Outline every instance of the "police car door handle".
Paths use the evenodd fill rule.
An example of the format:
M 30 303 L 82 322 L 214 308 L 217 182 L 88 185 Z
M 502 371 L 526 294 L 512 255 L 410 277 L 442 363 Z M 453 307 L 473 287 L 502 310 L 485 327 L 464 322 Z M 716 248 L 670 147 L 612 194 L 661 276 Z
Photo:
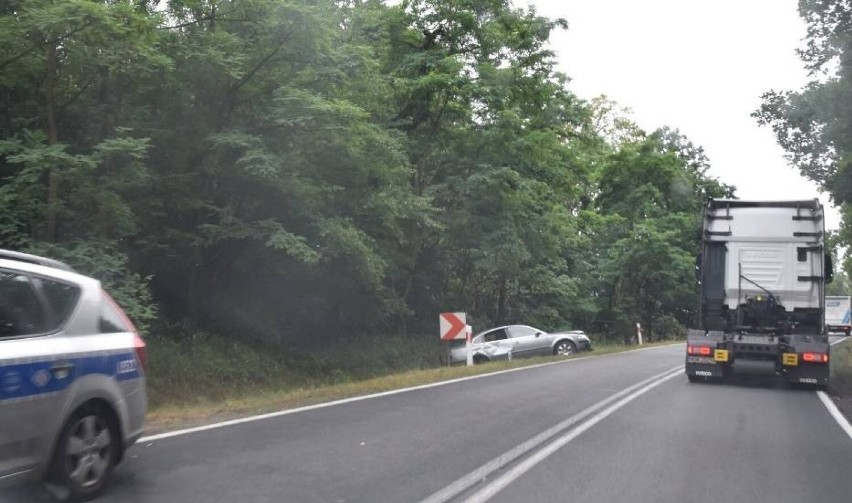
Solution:
M 62 378 L 65 377 L 74 369 L 75 365 L 69 362 L 60 362 L 50 367 L 50 371 L 58 378 Z

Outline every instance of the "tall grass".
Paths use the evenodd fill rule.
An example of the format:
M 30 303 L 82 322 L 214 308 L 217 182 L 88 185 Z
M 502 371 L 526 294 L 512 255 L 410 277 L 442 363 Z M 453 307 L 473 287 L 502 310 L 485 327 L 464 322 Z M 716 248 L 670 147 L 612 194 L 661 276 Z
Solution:
M 147 339 L 149 358 L 148 385 L 152 408 L 167 405 L 183 405 L 228 399 L 266 391 L 286 391 L 359 381 L 408 370 L 432 368 L 440 366 L 444 348 L 437 338 L 418 338 L 380 337 L 339 342 L 321 351 L 296 353 L 271 344 L 247 342 L 196 332 L 169 337 L 151 337 Z
M 847 399 L 852 399 L 852 342 L 848 341 L 838 344 L 831 348 L 831 373 L 829 389 L 834 395 Z M 852 414 L 852 409 L 847 412 Z

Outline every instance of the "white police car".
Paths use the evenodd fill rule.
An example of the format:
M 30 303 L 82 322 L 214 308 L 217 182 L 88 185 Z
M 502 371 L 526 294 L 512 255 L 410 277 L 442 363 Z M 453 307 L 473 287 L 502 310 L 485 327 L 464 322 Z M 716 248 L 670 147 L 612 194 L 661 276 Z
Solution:
M 144 376 L 145 344 L 129 320 L 96 280 L 76 273 L 63 263 L 32 255 L 0 250 L 0 488 L 22 480 L 44 479 L 57 497 L 79 500 L 89 499 L 98 493 L 114 466 L 121 460 L 125 450 L 141 436 L 147 401 Z

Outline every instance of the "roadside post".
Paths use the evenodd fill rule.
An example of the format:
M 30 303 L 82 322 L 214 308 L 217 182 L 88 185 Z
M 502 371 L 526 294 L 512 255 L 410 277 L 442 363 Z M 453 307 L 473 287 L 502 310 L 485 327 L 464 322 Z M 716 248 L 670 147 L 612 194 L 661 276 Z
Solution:
M 466 366 L 473 366 L 472 342 L 471 337 L 472 339 L 472 327 L 469 325 L 465 325 L 466 349 Z
M 637 321 L 636 325 L 636 329 L 637 341 L 638 345 L 643 345 L 641 326 Z

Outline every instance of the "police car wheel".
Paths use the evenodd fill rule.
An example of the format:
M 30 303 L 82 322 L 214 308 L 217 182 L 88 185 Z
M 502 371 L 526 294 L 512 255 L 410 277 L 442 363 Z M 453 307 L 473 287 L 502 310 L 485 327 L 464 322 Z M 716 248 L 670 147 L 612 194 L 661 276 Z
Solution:
M 68 420 L 58 440 L 51 475 L 51 482 L 59 485 L 67 490 L 69 497 L 72 501 L 86 501 L 94 497 L 99 493 L 113 468 L 117 453 L 117 436 L 109 418 L 97 407 L 88 407 L 78 411 Z

